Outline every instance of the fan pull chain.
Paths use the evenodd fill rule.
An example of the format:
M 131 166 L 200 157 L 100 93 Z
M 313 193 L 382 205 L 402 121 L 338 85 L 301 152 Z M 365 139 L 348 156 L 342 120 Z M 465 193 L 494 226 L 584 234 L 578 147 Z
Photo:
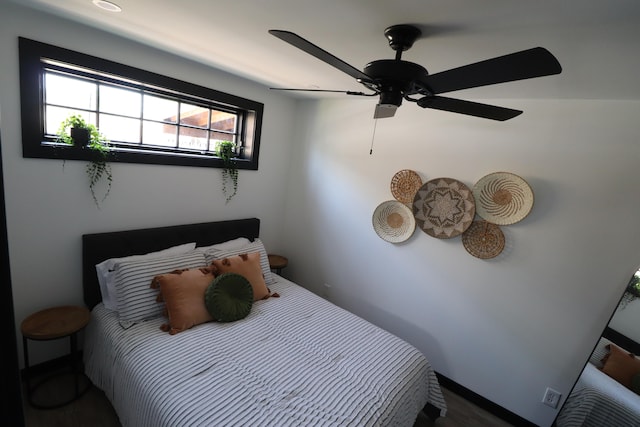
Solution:
M 370 153 L 368 154 L 372 155 L 374 141 L 375 137 L 376 127 L 378 119 L 375 119 L 374 122 L 374 127 L 373 132 L 370 149 Z

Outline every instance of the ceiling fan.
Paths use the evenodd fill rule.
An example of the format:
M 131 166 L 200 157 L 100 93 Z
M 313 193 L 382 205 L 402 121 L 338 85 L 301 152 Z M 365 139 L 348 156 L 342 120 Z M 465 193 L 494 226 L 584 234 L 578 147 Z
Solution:
M 268 30 L 271 34 L 351 76 L 373 93 L 334 90 L 270 88 L 276 90 L 337 92 L 360 96 L 380 96 L 374 114 L 374 119 L 392 117 L 403 100 L 417 103 L 420 107 L 441 110 L 500 121 L 508 120 L 522 113 L 523 111 L 440 96 L 440 94 L 465 89 L 561 73 L 562 69 L 556 58 L 545 48 L 537 47 L 482 61 L 430 75 L 424 67 L 418 64 L 402 60 L 402 52 L 408 50 L 422 33 L 419 28 L 412 25 L 401 24 L 388 27 L 384 32 L 391 48 L 396 52 L 395 59 L 384 59 L 372 61 L 361 71 L 293 32 L 281 30 Z

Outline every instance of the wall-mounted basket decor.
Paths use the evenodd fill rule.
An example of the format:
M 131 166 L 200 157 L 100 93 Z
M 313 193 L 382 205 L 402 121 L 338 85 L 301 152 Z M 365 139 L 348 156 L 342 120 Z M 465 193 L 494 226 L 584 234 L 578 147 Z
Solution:
M 425 233 L 438 239 L 448 239 L 460 236 L 465 250 L 474 257 L 481 259 L 491 259 L 502 253 L 505 247 L 506 239 L 501 227 L 519 222 L 529 214 L 533 207 L 534 197 L 532 189 L 524 179 L 510 172 L 496 172 L 483 176 L 471 189 L 458 180 L 450 178 L 436 178 L 423 183 L 419 173 L 409 169 L 404 169 L 395 173 L 391 181 L 391 192 L 395 200 L 384 201 L 376 209 L 373 215 L 373 226 L 379 237 L 388 242 L 397 243 L 406 241 L 418 227 Z
M 416 193 L 412 206 L 412 210 L 415 217 L 417 226 L 424 232 L 433 237 L 440 238 L 451 238 L 462 234 L 471 224 L 475 215 L 475 201 L 471 190 L 462 182 L 449 178 L 438 178 L 426 182 Z
M 482 259 L 489 259 L 498 256 L 503 250 L 505 246 L 505 237 L 500 227 L 496 225 L 483 220 L 475 220 L 462 235 L 462 241 L 467 252 L 476 257 Z
M 390 186 L 393 197 L 400 202 L 409 205 L 413 202 L 416 193 L 423 184 L 421 177 L 416 171 L 405 169 L 397 172 L 392 178 Z
M 396 200 L 382 202 L 375 210 L 372 219 L 374 229 L 380 238 L 388 242 L 394 243 L 398 243 L 406 241 L 414 233 L 416 225 L 415 219 L 411 211 L 407 206 Z
M 473 193 L 476 203 L 477 214 L 487 221 L 499 225 L 510 225 L 520 221 L 528 215 L 533 207 L 534 199 L 533 191 L 526 181 L 520 177 L 512 173 L 504 172 L 497 172 L 486 175 L 477 182 L 473 188 Z

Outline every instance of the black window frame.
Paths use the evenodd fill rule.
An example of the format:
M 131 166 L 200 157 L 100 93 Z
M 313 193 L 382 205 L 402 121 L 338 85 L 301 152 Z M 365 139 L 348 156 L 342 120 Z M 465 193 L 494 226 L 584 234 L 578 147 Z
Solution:
M 92 150 L 78 150 L 61 144 L 57 144 L 46 138 L 45 131 L 44 76 L 47 60 L 60 62 L 135 81 L 167 92 L 186 102 L 198 101 L 213 108 L 225 106 L 242 114 L 241 127 L 238 131 L 239 139 L 243 142 L 237 146 L 235 162 L 238 169 L 258 170 L 258 161 L 264 104 L 216 90 L 90 55 L 21 37 L 19 39 L 20 86 L 23 158 L 67 159 L 72 160 L 91 160 L 96 157 Z M 113 162 L 154 164 L 224 168 L 225 164 L 222 159 L 214 155 L 187 154 L 181 151 L 146 149 L 148 148 L 130 150 L 114 147 L 109 151 L 107 160 Z

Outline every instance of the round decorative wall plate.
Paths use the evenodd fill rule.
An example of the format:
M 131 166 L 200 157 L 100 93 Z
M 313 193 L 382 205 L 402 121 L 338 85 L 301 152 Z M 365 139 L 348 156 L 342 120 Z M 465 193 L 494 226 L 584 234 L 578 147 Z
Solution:
M 526 181 L 520 177 L 514 174 L 506 172 L 496 172 L 485 176 L 478 181 L 473 188 L 473 193 L 476 203 L 477 214 L 487 221 L 499 225 L 509 225 L 520 221 L 528 215 L 533 207 L 534 199 L 533 191 Z
M 405 205 L 395 200 L 382 202 L 375 210 L 372 219 L 374 229 L 380 238 L 388 242 L 395 243 L 399 243 L 407 240 L 412 235 L 415 230 L 416 224 L 415 219 L 410 209 Z
M 473 221 L 469 227 L 462 235 L 462 241 L 465 248 L 471 255 L 481 259 L 488 259 L 493 258 L 500 254 L 503 250 L 505 245 L 505 238 L 503 233 L 499 226 L 483 220 L 479 221 Z
M 440 238 L 451 238 L 462 234 L 471 224 L 475 215 L 475 201 L 471 190 L 462 182 L 449 178 L 438 178 L 426 182 L 416 193 L 412 206 L 412 210 L 416 220 L 416 225 L 424 232 L 433 237 Z
M 407 205 L 412 203 L 416 193 L 423 183 L 419 174 L 412 170 L 405 169 L 397 172 L 393 177 L 391 181 L 391 192 L 394 198 L 402 203 L 407 204 Z

